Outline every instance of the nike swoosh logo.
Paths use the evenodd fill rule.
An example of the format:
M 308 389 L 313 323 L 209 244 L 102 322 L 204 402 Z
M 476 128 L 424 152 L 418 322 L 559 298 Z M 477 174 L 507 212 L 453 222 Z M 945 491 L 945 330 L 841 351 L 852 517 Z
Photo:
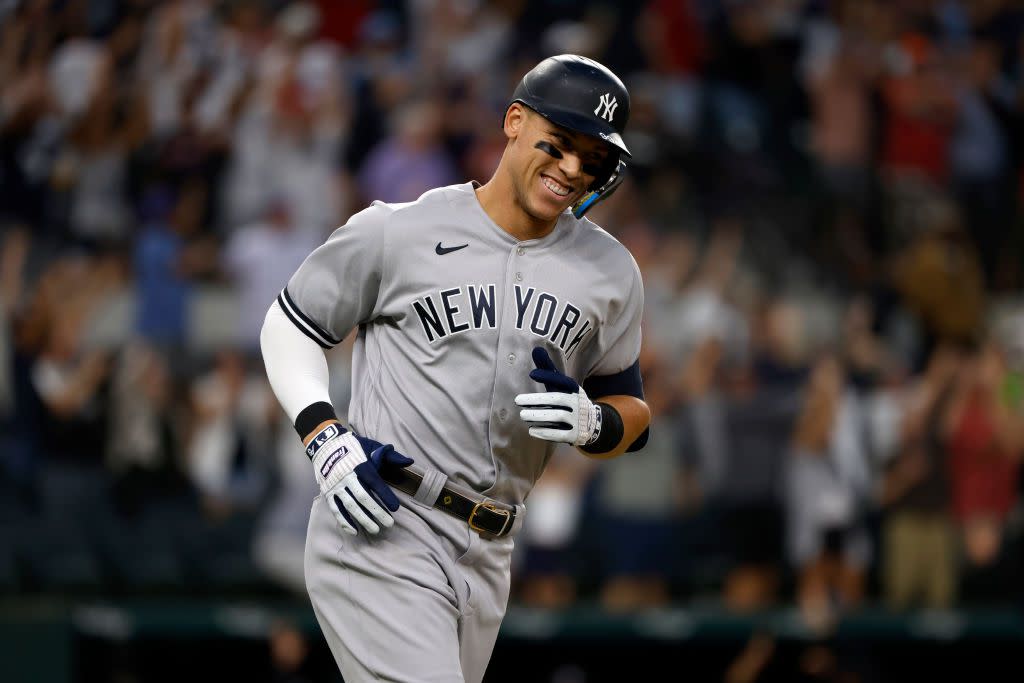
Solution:
M 469 246 L 468 243 L 462 245 L 451 247 L 443 247 L 439 241 L 435 249 L 436 254 L 443 255 L 460 250 Z

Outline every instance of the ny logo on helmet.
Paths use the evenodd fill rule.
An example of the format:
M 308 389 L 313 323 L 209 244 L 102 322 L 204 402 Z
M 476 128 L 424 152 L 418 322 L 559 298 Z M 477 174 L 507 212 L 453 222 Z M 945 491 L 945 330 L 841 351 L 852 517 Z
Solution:
M 594 114 L 606 119 L 607 121 L 612 122 L 615 110 L 618 106 L 617 99 L 609 93 L 606 93 L 601 96 L 598 106 L 594 109 Z

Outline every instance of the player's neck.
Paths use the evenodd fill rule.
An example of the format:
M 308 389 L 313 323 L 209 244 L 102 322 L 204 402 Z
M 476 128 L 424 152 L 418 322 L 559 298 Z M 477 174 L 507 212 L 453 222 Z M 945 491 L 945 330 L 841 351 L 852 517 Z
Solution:
M 499 173 L 476 190 L 477 198 L 485 212 L 502 229 L 520 241 L 539 239 L 551 233 L 557 222 L 557 218 L 553 220 L 541 220 L 530 215 L 514 200 L 515 194 L 513 187 L 504 187 Z

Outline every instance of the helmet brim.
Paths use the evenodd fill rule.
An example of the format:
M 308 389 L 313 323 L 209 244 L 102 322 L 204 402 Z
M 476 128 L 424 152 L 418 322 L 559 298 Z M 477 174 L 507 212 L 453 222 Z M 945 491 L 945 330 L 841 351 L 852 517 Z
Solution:
M 587 117 L 576 112 L 548 104 L 540 105 L 531 104 L 522 99 L 514 99 L 513 103 L 517 102 L 536 112 L 551 122 L 561 127 L 599 139 L 611 145 L 628 157 L 632 156 L 618 131 L 610 125 L 602 125 Z

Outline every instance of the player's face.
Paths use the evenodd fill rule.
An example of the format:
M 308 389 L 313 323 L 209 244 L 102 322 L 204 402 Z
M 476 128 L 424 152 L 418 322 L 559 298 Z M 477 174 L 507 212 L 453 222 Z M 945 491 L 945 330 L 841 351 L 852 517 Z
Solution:
M 598 139 L 557 126 L 536 113 L 524 108 L 522 123 L 515 142 L 517 163 L 515 170 L 518 199 L 523 209 L 534 218 L 546 221 L 554 220 L 589 188 L 607 158 L 608 152 L 606 145 Z

